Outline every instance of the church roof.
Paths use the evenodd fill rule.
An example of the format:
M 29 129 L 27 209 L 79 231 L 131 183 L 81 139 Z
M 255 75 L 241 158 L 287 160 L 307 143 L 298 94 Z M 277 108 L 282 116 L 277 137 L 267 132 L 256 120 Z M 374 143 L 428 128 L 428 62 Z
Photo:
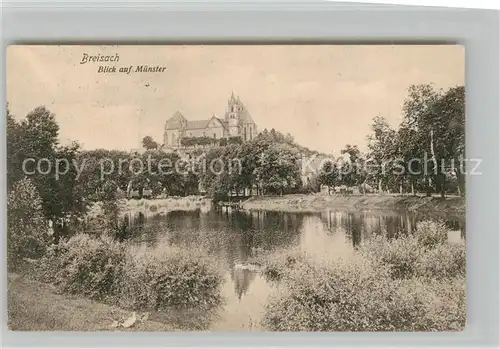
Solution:
M 165 129 L 180 129 L 182 126 L 183 122 L 187 121 L 186 120 L 182 114 L 178 111 L 171 117 L 171 118 L 166 121 L 166 124 Z
M 206 119 L 204 120 L 188 120 L 187 123 L 186 129 L 189 130 L 198 129 L 202 129 L 206 128 L 210 119 Z
M 220 122 L 223 127 L 227 127 L 222 120 L 214 116 L 212 118 L 199 120 L 188 120 L 184 119 L 185 125 L 185 130 L 205 129 L 208 125 L 211 120 L 215 119 Z M 178 129 L 182 128 L 182 122 L 178 119 L 179 117 L 176 112 L 176 115 L 167 121 L 167 129 Z M 182 114 L 178 114 L 183 118 Z
M 248 111 L 244 106 L 243 109 L 240 113 L 241 121 L 243 123 L 250 123 L 254 124 L 255 123 L 252 117 Z

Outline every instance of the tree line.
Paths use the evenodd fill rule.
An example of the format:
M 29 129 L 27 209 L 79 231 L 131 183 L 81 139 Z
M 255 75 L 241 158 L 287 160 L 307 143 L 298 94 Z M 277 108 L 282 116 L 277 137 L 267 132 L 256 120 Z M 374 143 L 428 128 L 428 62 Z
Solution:
M 445 90 L 438 90 L 429 85 L 411 85 L 403 107 L 403 120 L 397 128 L 392 128 L 383 116 L 375 116 L 372 121 L 371 132 L 367 139 L 368 149 L 367 154 L 362 154 L 356 146 L 347 145 L 341 152 L 341 159 L 332 163 L 325 163 L 318 175 L 317 181 L 321 184 L 332 186 L 343 185 L 374 188 L 377 192 L 410 193 L 424 192 L 428 195 L 438 192 L 443 198 L 447 193 L 465 196 L 465 169 L 466 165 L 465 148 L 465 90 L 463 86 L 458 86 Z
M 200 194 L 200 187 L 215 200 L 225 200 L 232 191 L 239 193 L 245 189 L 253 189 L 258 195 L 317 192 L 321 185 L 357 187 L 364 189 L 370 187 L 379 192 L 410 193 L 458 193 L 465 196 L 465 174 L 461 165 L 465 156 L 465 92 L 463 86 L 438 91 L 429 85 L 410 86 L 403 108 L 403 119 L 398 128 L 393 129 L 381 115 L 373 118 L 372 131 L 368 138 L 368 151 L 364 155 L 356 145 L 347 145 L 341 152 L 341 158 L 325 163 L 310 181 L 304 183 L 301 162 L 304 157 L 325 155 L 298 145 L 290 134 L 285 135 L 273 129 L 263 131 L 251 141 L 242 143 L 234 141 L 185 152 L 168 152 L 158 147 L 151 137 L 143 143 L 148 150 L 141 154 L 115 150 L 82 150 L 79 144 L 61 145 L 59 141 L 59 128 L 54 115 L 46 107 L 36 107 L 22 121 L 16 121 L 7 107 L 7 184 L 10 192 L 15 183 L 27 177 L 33 184 L 40 195 L 44 216 L 59 227 L 68 219 L 82 217 L 93 203 L 114 200 L 119 192 L 125 192 L 129 188 L 149 188 L 155 196 L 162 193 L 179 196 Z M 47 159 L 46 164 L 54 164 L 60 159 L 66 159 L 64 174 L 56 177 L 54 166 L 41 172 L 32 170 L 29 174 L 22 170 L 26 158 Z M 368 161 L 384 165 L 387 170 L 371 172 L 366 170 Z M 425 158 L 427 153 L 428 164 L 411 160 Z M 113 170 L 103 166 L 103 158 L 107 166 L 113 165 Z M 146 162 L 152 167 L 141 170 Z M 391 171 L 397 166 L 405 171 Z M 236 168 L 234 159 L 238 160 Z

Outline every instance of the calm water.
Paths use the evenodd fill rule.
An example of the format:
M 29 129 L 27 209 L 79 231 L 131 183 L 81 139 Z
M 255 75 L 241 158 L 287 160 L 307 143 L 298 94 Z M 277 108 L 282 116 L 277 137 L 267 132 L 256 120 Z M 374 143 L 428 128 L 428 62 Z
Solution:
M 226 281 L 223 287 L 223 292 L 226 302 L 218 314 L 212 314 L 208 317 L 179 315 L 177 325 L 189 329 L 219 331 L 260 331 L 259 323 L 265 300 L 273 291 L 273 284 L 268 282 L 256 271 L 247 270 L 240 267 L 253 262 L 261 254 L 291 248 L 301 248 L 311 255 L 326 253 L 333 258 L 346 257 L 353 253 L 355 247 L 369 236 L 383 234 L 391 237 L 410 232 L 416 228 L 417 222 L 425 218 L 412 213 L 402 213 L 379 211 L 349 212 L 345 211 L 327 211 L 320 213 L 293 213 L 262 211 L 219 212 L 211 209 L 193 211 L 175 211 L 165 214 L 139 213 L 126 216 L 134 234 L 133 241 L 147 249 L 159 244 L 189 245 L 206 247 L 212 255 L 216 257 L 226 270 Z M 452 242 L 460 242 L 465 239 L 464 218 L 447 217 L 446 223 L 450 230 L 448 238 Z M 187 323 L 186 318 L 195 319 Z M 170 314 L 170 322 L 175 314 Z

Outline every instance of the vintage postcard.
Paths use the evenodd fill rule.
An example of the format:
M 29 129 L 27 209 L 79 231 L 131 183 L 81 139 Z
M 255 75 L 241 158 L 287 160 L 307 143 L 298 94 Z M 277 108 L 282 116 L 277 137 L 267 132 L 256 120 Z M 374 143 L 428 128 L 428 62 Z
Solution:
M 6 73 L 8 224 L 8 325 L 16 331 L 462 331 L 466 322 L 466 251 L 465 214 L 466 177 L 480 173 L 480 160 L 465 158 L 465 51 L 459 45 L 230 45 L 96 46 L 15 45 L 8 47 Z

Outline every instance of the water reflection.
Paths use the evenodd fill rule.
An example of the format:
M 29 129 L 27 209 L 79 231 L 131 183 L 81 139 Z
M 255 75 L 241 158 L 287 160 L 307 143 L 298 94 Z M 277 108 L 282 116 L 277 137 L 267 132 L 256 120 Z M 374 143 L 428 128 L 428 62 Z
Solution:
M 212 329 L 239 330 L 256 329 L 265 298 L 270 294 L 273 286 L 269 284 L 254 270 L 248 267 L 258 260 L 259 254 L 272 252 L 278 249 L 299 248 L 306 251 L 311 257 L 332 258 L 348 257 L 367 238 L 373 235 L 382 235 L 392 238 L 415 231 L 418 222 L 428 217 L 412 213 L 368 211 L 361 212 L 329 211 L 318 213 L 294 213 L 263 211 L 240 211 L 228 213 L 211 210 L 197 210 L 195 211 L 176 211 L 161 215 L 146 216 L 140 213 L 124 217 L 130 227 L 131 239 L 148 246 L 166 243 L 183 246 L 203 246 L 226 268 L 226 283 L 222 291 L 227 303 L 217 320 L 211 324 Z M 450 242 L 463 242 L 465 238 L 465 225 L 462 217 L 450 217 L 445 223 L 450 230 L 449 237 Z

